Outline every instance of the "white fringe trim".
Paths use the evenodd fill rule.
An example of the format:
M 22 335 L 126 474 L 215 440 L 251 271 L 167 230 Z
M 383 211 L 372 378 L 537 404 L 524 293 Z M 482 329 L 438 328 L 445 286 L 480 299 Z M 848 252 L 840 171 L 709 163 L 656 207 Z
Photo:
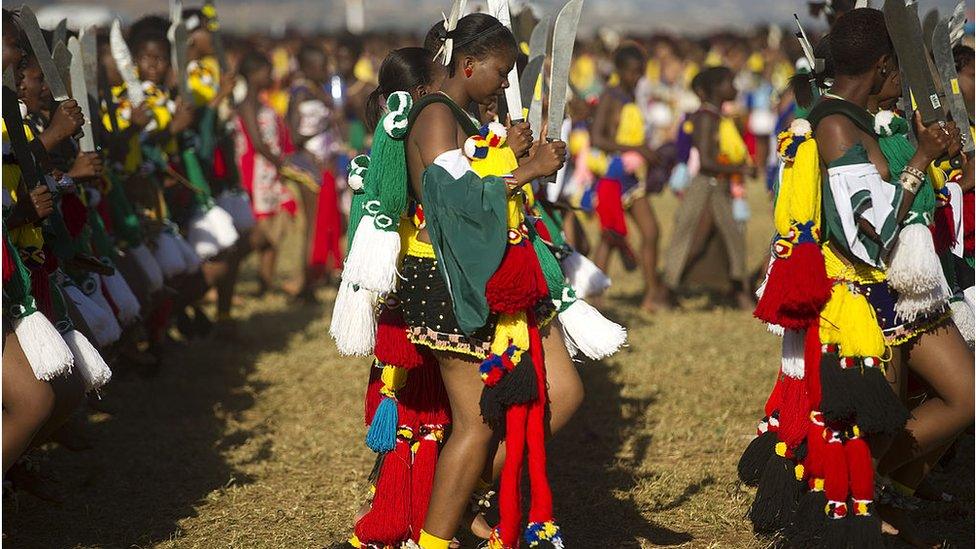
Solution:
M 99 389 L 109 382 L 112 376 L 112 372 L 100 354 L 83 334 L 76 330 L 72 330 L 64 334 L 64 339 L 71 351 L 74 358 L 74 362 L 86 386 L 86 392 Z
M 214 206 L 204 212 L 198 212 L 190 221 L 187 233 L 187 239 L 200 259 L 205 261 L 215 256 L 236 243 L 239 237 L 232 218 L 228 212 L 219 206 Z
M 340 285 L 333 309 L 329 332 L 335 342 L 340 354 L 350 356 L 368 356 L 372 354 L 375 346 L 376 328 L 376 312 L 377 294 L 365 289 L 355 289 L 351 283 L 343 280 Z
M 359 287 L 381 294 L 394 291 L 398 277 L 397 266 L 401 243 L 399 233 L 395 231 L 388 231 L 375 228 L 373 216 L 363 216 L 353 238 L 353 242 L 346 260 L 343 272 L 344 280 Z
M 974 319 L 974 311 L 965 299 L 951 301 L 950 305 L 953 321 L 968 345 L 972 348 L 976 340 L 976 319 Z
M 141 244 L 129 250 L 136 262 L 147 277 L 149 293 L 154 293 L 163 288 L 164 282 L 164 275 L 158 263 L 155 259 L 152 254 L 144 244 Z
M 611 279 L 590 260 L 585 256 L 574 250 L 572 254 L 564 259 L 561 264 L 563 272 L 579 298 L 584 299 L 588 297 L 600 295 L 611 286 Z
M 805 330 L 791 330 L 785 330 L 782 340 L 782 348 L 781 369 L 782 373 L 792 378 L 800 380 L 804 379 L 805 371 L 804 356 Z
M 590 359 L 599 360 L 613 355 L 626 343 L 627 333 L 625 328 L 603 316 L 599 311 L 581 299 L 577 299 L 571 306 L 557 316 L 570 343 Z
M 118 319 L 123 324 L 128 324 L 138 319 L 140 312 L 140 305 L 136 297 L 125 279 L 118 270 L 110 276 L 100 276 L 102 283 L 109 293 L 118 310 Z
M 920 295 L 931 292 L 936 296 L 940 295 L 947 300 L 951 295 L 949 288 L 944 276 L 939 258 L 936 253 L 930 231 L 925 225 L 912 223 L 901 230 L 891 255 L 887 275 L 892 288 L 901 294 Z
M 56 329 L 42 313 L 36 312 L 14 321 L 14 330 L 23 351 L 35 375 L 38 380 L 47 381 L 70 372 L 74 363 L 74 359 L 70 349 Z
M 202 261 L 190 245 L 182 235 L 177 233 L 173 235 L 183 261 L 186 266 L 186 273 L 190 274 L 195 273 L 199 270 L 202 263 Z

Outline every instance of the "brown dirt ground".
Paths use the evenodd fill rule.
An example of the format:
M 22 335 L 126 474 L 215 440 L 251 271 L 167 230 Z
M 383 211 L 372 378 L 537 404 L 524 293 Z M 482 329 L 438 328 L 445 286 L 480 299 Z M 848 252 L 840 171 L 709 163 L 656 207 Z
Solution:
M 180 548 L 323 547 L 348 535 L 373 458 L 363 444 L 362 395 L 368 361 L 338 357 L 326 331 L 333 289 L 319 291 L 323 306 L 295 306 L 279 295 L 247 300 L 237 314 L 241 321 L 238 344 L 197 341 L 173 352 L 157 377 L 118 376 L 104 393 L 115 414 L 89 413 L 78 419 L 95 448 L 76 454 L 54 446 L 33 454 L 45 471 L 55 477 L 67 500 L 59 507 L 25 496 L 4 499 L 3 529 L 8 547 L 153 547 Z M 558 516 L 571 547 L 763 547 L 766 543 L 753 537 L 744 516 L 752 493 L 737 483 L 734 464 L 750 437 L 778 364 L 778 342 L 746 313 L 715 305 L 702 294 L 682 297 L 682 310 L 650 316 L 639 314 L 640 277 L 613 265 L 614 286 L 602 305 L 608 316 L 629 326 L 629 347 L 603 364 L 580 364 L 588 396 L 574 423 L 552 442 L 550 468 Z M 935 475 L 936 484 L 958 495 L 959 504 L 927 504 L 916 514 L 926 535 L 950 539 L 956 547 L 973 547 L 973 447 L 970 433 L 950 468 Z M 753 221 L 749 227 L 749 258 L 754 269 L 761 263 L 770 224 L 765 193 L 752 184 Z M 675 200 L 663 195 L 654 199 L 666 244 Z M 296 269 L 292 252 L 282 265 L 282 280 Z M 241 293 L 247 297 L 256 287 L 249 269 Z

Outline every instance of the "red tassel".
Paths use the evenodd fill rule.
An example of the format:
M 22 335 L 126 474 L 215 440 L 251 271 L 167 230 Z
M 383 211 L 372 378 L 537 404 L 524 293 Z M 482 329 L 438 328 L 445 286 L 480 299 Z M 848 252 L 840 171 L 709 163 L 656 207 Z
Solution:
M 119 313 L 119 309 L 107 287 L 104 282 L 104 278 L 99 278 L 100 286 L 100 290 L 103 296 L 110 307 L 113 315 L 118 318 Z M 95 276 L 101 276 L 99 275 L 92 275 Z
M 785 258 L 779 258 L 774 261 L 762 296 L 754 312 L 754 316 L 765 322 L 778 325 L 788 329 L 803 329 L 814 324 L 819 318 L 820 312 L 830 297 L 831 291 L 831 283 L 826 273 L 823 256 L 818 244 L 808 242 L 794 245 L 789 256 Z
M 528 521 L 534 523 L 545 523 L 553 520 L 553 512 L 552 495 L 548 480 L 546 468 L 546 419 L 545 409 L 547 400 L 545 360 L 541 337 L 533 319 L 529 326 L 530 344 L 530 351 L 535 369 L 537 386 L 539 387 L 539 395 L 529 406 L 526 437 L 531 494 Z
M 409 510 L 411 483 L 410 466 L 412 461 L 411 440 L 398 436 L 395 449 L 386 455 L 377 481 L 375 495 L 369 512 L 358 521 L 355 528 L 355 534 L 364 543 L 373 543 L 385 546 L 399 546 L 410 534 L 410 521 Z
M 779 440 L 786 443 L 791 450 L 796 448 L 805 437 L 808 430 L 807 426 L 810 410 L 806 393 L 806 385 L 803 380 L 793 378 L 782 374 L 782 403 L 780 407 L 778 435 Z
M 849 478 L 848 466 L 843 444 L 839 437 L 839 433 L 834 433 L 828 427 L 825 431 L 825 436 L 832 437 L 825 441 L 823 457 L 824 469 L 824 491 L 828 500 L 838 502 L 847 502 Z
M 411 538 L 417 541 L 425 520 L 430 499 L 439 449 L 439 442 L 443 430 L 437 426 L 422 428 L 421 437 L 414 459 L 411 474 L 411 507 L 410 512 Z
M 539 237 L 549 242 L 552 242 L 552 238 L 548 228 L 545 224 L 540 218 L 535 222 L 534 227 Z
M 777 377 L 771 392 L 766 402 L 764 410 L 766 418 L 771 417 L 773 413 L 779 409 L 782 401 L 782 388 L 781 379 L 783 376 L 777 372 Z
M 410 371 L 407 384 L 400 392 L 398 398 L 405 408 L 410 408 L 415 415 L 418 426 L 425 425 L 450 425 L 450 407 L 446 391 L 441 378 L 438 363 L 431 353 L 422 353 L 424 357 L 424 362 L 421 366 Z
M 87 221 L 87 208 L 77 195 L 73 193 L 63 193 L 61 197 L 60 207 L 64 223 L 71 237 L 77 237 L 82 231 Z
M 14 272 L 14 262 L 10 254 L 15 252 L 11 252 L 11 250 L 8 246 L 4 246 L 2 255 L 3 269 L 2 274 L 4 283 L 8 282 L 11 278 Z
M 501 539 L 505 547 L 518 547 L 518 542 L 520 535 L 521 513 L 520 502 L 520 484 L 526 438 L 526 422 L 528 415 L 528 404 L 517 404 L 509 407 L 506 413 L 506 456 L 501 475 L 498 497 L 500 519 L 498 527 Z
M 501 263 L 486 285 L 486 297 L 490 310 L 494 312 L 513 314 L 526 310 L 548 295 L 548 291 L 543 273 L 536 254 L 528 239 L 523 238 L 518 244 L 509 244 Z
M 874 473 L 870 449 L 864 439 L 855 436 L 844 443 L 845 455 L 849 469 L 850 491 L 852 498 L 860 500 L 874 500 Z
M 952 206 L 947 203 L 936 208 L 934 214 L 934 221 L 930 228 L 932 232 L 936 253 L 941 255 L 947 252 L 952 246 L 956 239 Z
M 408 368 L 415 368 L 423 363 L 423 359 L 412 342 L 407 338 L 407 327 L 399 314 L 387 308 L 381 315 L 378 323 L 375 348 L 374 352 L 377 359 L 386 364 Z
M 825 474 L 824 467 L 825 467 L 824 458 L 826 450 L 825 446 L 827 443 L 824 437 L 824 429 L 822 414 L 814 413 L 808 421 L 807 441 L 806 455 L 803 461 L 805 472 L 810 479 L 823 479 Z
M 365 407 L 365 411 L 364 418 L 366 427 L 370 425 L 377 408 L 384 397 L 380 392 L 383 385 L 381 377 L 382 375 L 382 367 L 376 367 L 374 363 L 369 369 L 369 379 L 364 399 Z
M 29 267 L 31 287 L 31 293 L 35 300 L 35 304 L 38 310 L 48 318 L 52 323 L 56 322 L 52 300 L 49 276 L 43 265 L 39 265 Z

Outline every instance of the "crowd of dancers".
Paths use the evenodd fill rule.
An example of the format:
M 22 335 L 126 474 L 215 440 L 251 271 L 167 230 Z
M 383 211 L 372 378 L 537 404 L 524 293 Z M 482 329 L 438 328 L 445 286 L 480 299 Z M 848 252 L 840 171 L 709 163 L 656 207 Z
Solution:
M 648 314 L 677 306 L 696 262 L 716 261 L 730 305 L 751 311 L 783 340 L 783 358 L 756 437 L 738 463 L 741 482 L 758 488 L 749 516 L 757 533 L 795 547 L 875 547 L 884 531 L 925 547 L 906 510 L 915 497 L 939 497 L 924 480 L 973 420 L 973 170 L 972 155 L 973 53 L 958 14 L 947 20 L 954 83 L 943 90 L 970 105 L 968 120 L 914 116 L 899 66 L 900 37 L 889 35 L 885 13 L 840 1 L 812 5 L 826 14 L 831 31 L 815 44 L 772 26 L 745 36 L 625 38 L 606 30 L 589 42 L 575 37 L 581 0 L 568 1 L 554 21 L 529 8 L 511 13 L 503 0 L 467 13 L 462 0 L 420 40 L 393 34 L 235 37 L 221 32 L 213 3 L 102 27 L 41 29 L 30 7 L 3 11 L 3 449 L 4 487 L 55 500 L 29 461 L 32 450 L 51 441 L 71 448 L 79 439 L 66 422 L 84 404 L 95 409 L 114 369 L 154 372 L 182 339 L 234 340 L 235 291 L 242 262 L 254 256 L 259 294 L 282 291 L 299 303 L 317 303 L 316 288 L 337 286 L 329 332 L 341 354 L 371 358 L 365 393 L 365 441 L 378 458 L 345 547 L 454 547 L 463 528 L 490 548 L 564 546 L 546 476 L 546 440 L 569 423 L 585 394 L 573 358 L 605 359 L 626 344 L 626 329 L 598 312 L 615 256 L 645 282 L 639 307 Z M 747 265 L 745 227 L 751 215 L 771 215 L 776 229 L 767 262 Z M 285 238 L 298 238 L 301 256 L 296 279 L 279 285 L 276 268 Z M 664 191 L 681 198 L 673 220 L 660 220 L 649 198 Z M 748 189 L 771 197 L 769 210 L 749 212 Z M 658 242 L 662 222 L 674 223 L 669 242 Z M 530 498 L 520 491 L 527 471 Z

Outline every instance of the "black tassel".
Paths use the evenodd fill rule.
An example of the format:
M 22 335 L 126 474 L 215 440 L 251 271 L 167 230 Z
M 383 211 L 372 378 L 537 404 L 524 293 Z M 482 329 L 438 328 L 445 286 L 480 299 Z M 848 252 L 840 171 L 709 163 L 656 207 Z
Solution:
M 822 490 L 815 491 L 809 490 L 800 497 L 794 517 L 785 534 L 788 547 L 803 548 L 821 547 L 827 517 L 825 513 L 826 497 Z
M 505 407 L 501 403 L 498 397 L 499 390 L 497 385 L 493 386 L 484 386 L 480 401 L 480 408 L 483 419 L 499 436 L 504 436 Z
M 370 485 L 375 485 L 379 477 L 380 472 L 387 452 L 378 453 L 373 466 L 368 476 L 368 481 Z
M 738 463 L 738 474 L 741 481 L 748 486 L 755 486 L 759 483 L 762 472 L 767 462 L 775 453 L 775 446 L 777 442 L 777 437 L 775 432 L 768 430 L 753 439 L 742 454 Z
M 753 524 L 754 531 L 758 534 L 772 534 L 785 530 L 789 525 L 794 515 L 803 486 L 802 481 L 796 479 L 795 463 L 790 459 L 774 454 L 767 462 L 759 482 L 755 499 L 749 513 L 749 517 Z
M 528 352 L 524 352 L 517 365 L 502 378 L 496 386 L 498 402 L 505 408 L 515 404 L 521 404 L 530 402 L 536 399 L 539 393 L 535 369 Z
M 851 545 L 849 519 L 846 516 L 842 518 L 827 518 L 826 523 L 824 527 L 822 541 L 820 547 L 824 549 L 844 549 L 855 546 Z
M 880 369 L 873 367 L 864 367 L 862 375 L 859 368 L 850 369 L 858 373 L 860 378 L 858 392 L 859 397 L 856 406 L 856 414 L 857 424 L 863 433 L 868 434 L 881 433 L 891 435 L 898 433 L 903 429 L 910 416 L 909 412 L 901 402 L 885 378 Z
M 885 545 L 881 527 L 881 521 L 872 508 L 873 504 L 869 506 L 869 514 L 865 515 L 854 514 L 847 518 L 849 532 L 848 536 L 850 547 L 858 549 L 884 549 Z
M 834 352 L 823 352 L 821 363 L 821 390 L 822 396 L 820 409 L 827 421 L 834 422 L 841 422 L 849 420 L 855 413 L 855 395 L 847 377 L 840 365 L 840 357 Z

